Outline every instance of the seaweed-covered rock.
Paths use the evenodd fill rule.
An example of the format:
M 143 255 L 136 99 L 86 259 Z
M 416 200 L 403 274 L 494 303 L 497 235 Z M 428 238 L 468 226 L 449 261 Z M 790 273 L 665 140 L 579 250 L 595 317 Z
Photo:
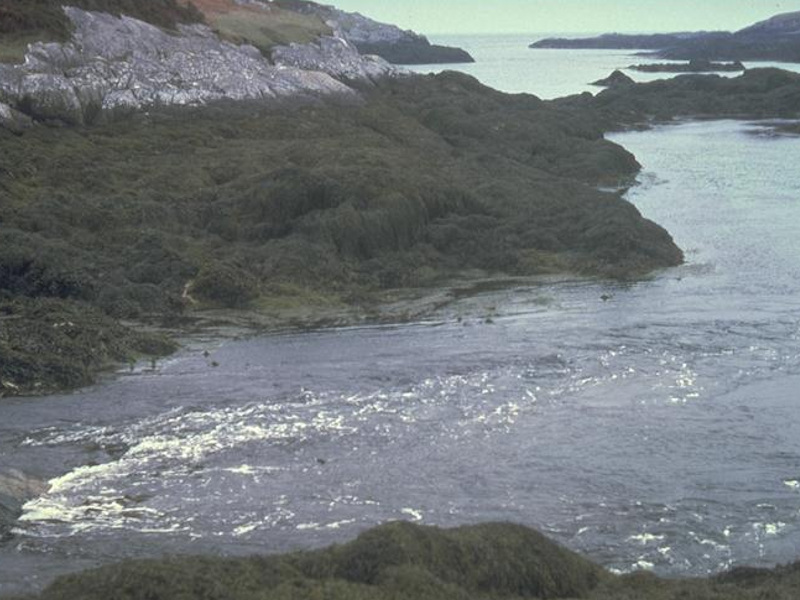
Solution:
M 800 562 L 772 569 L 738 568 L 714 578 L 662 579 L 647 571 L 615 576 L 527 527 L 505 523 L 490 523 L 447 529 L 395 521 L 370 529 L 349 543 L 320 550 L 270 556 L 239 558 L 203 557 L 169 557 L 156 560 L 133 560 L 61 577 L 36 597 L 40 600 L 134 600 L 157 599 L 216 600 L 302 600 L 319 597 L 328 600 L 454 600 L 582 598 L 588 600 L 702 600 L 796 600 L 800 582 Z
M 102 312 L 83 303 L 52 299 L 0 302 L 0 396 L 39 394 L 86 385 L 92 382 L 97 371 L 146 355 L 157 356 L 173 352 L 177 346 L 160 335 L 138 332 L 117 322 Z
M 602 569 L 526 527 L 502 523 L 447 529 L 396 522 L 373 528 L 348 544 L 323 550 L 278 556 L 231 559 L 190 557 L 150 561 L 131 561 L 60 578 L 42 593 L 40 599 L 127 600 L 150 598 L 198 598 L 228 600 L 302 598 L 405 600 L 467 600 L 473 598 L 547 598 L 584 597 L 608 576 Z
M 671 73 L 700 73 L 723 72 L 736 72 L 745 71 L 746 67 L 739 61 L 727 63 L 723 62 L 716 62 L 703 58 L 694 58 L 688 62 L 674 63 L 643 64 L 633 65 L 629 68 L 640 72 Z
M 609 128 L 622 127 L 653 120 L 667 120 L 677 117 L 699 117 L 767 119 L 771 118 L 800 119 L 800 74 L 775 68 L 748 69 L 738 77 L 729 78 L 718 75 L 685 74 L 669 79 L 610 88 L 593 97 L 578 96 L 555 100 L 554 104 L 563 108 L 571 107 L 581 113 L 592 112 Z
M 600 87 L 612 87 L 627 86 L 635 83 L 635 81 L 629 76 L 619 70 L 614 70 L 608 77 L 595 81 L 591 84 Z
M 187 296 L 199 300 L 209 305 L 230 308 L 240 308 L 246 306 L 258 297 L 258 285 L 254 278 L 244 270 L 233 265 L 214 262 L 203 267 L 187 289 Z
M 30 476 L 16 469 L 0 469 L 0 543 L 10 536 L 13 523 L 20 515 L 24 502 L 45 492 L 47 488 L 46 483 L 39 479 Z

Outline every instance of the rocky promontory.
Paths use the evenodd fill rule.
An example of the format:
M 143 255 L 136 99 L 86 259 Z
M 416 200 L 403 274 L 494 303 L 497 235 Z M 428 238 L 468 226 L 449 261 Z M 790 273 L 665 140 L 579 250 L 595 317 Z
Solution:
M 560 38 L 550 38 L 537 41 L 529 46 L 534 49 L 560 48 L 569 49 L 613 49 L 650 50 L 660 57 L 677 60 L 687 60 L 698 59 L 724 61 L 754 61 L 763 60 L 793 62 L 800 62 L 800 11 L 778 15 L 735 32 L 689 32 L 645 35 L 637 34 L 605 34 L 597 37 L 572 39 Z
M 304 14 L 317 16 L 334 29 L 338 34 L 356 47 L 362 54 L 379 56 L 391 63 L 402 64 L 470 63 L 475 61 L 467 52 L 460 48 L 431 44 L 426 37 L 409 30 L 404 30 L 394 25 L 378 22 L 359 13 L 353 13 L 340 10 L 334 7 L 304 0 L 275 0 L 276 4 L 283 8 Z

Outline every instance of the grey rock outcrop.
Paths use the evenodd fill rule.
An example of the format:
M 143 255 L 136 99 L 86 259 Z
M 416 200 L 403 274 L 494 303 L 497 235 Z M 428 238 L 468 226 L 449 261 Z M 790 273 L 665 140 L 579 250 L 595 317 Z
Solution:
M 410 30 L 404 30 L 394 25 L 376 21 L 356 12 L 347 12 L 331 6 L 303 0 L 278 0 L 278 4 L 284 8 L 305 14 L 313 14 L 318 16 L 333 29 L 337 36 L 344 38 L 364 54 L 377 55 L 394 64 L 459 63 L 470 63 L 475 61 L 464 49 L 431 44 L 426 37 Z
M 27 116 L 4 103 L 0 102 L 0 128 L 4 128 L 14 133 L 20 133 L 32 125 L 32 120 Z
M 22 65 L 0 65 L 0 100 L 13 109 L 39 120 L 57 120 L 71 124 L 82 124 L 110 111 L 128 111 L 156 105 L 198 105 L 218 100 L 273 100 L 302 97 L 333 97 L 358 98 L 357 92 L 338 79 L 371 81 L 396 71 L 384 61 L 363 57 L 343 39 L 323 38 L 318 43 L 279 50 L 276 64 L 272 64 L 255 47 L 222 41 L 205 25 L 181 25 L 177 32 L 169 32 L 133 18 L 71 8 L 64 8 L 74 27 L 73 38 L 66 43 L 36 43 L 31 45 Z M 6 123 L 10 117 L 0 117 Z
M 278 46 L 272 50 L 272 59 L 275 65 L 324 72 L 339 80 L 355 82 L 372 82 L 389 75 L 398 75 L 405 72 L 377 56 L 360 54 L 357 48 L 342 37 L 322 36 L 315 42 L 307 44 L 291 44 L 287 46 Z
M 0 541 L 10 536 L 11 529 L 15 520 L 19 517 L 24 502 L 43 493 L 47 490 L 47 483 L 31 477 L 15 469 L 0 470 Z

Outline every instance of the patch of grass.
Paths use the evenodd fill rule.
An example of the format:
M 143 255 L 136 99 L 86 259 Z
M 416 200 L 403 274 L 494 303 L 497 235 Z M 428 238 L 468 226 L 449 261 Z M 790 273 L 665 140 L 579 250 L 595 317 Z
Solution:
M 250 43 L 266 54 L 276 45 L 287 45 L 291 43 L 310 43 L 322 35 L 331 35 L 331 30 L 317 15 L 306 15 L 273 7 L 268 11 L 243 10 L 214 15 L 209 18 L 210 24 L 222 38 L 235 43 Z
M 23 62 L 28 45 L 41 40 L 40 35 L 31 33 L 27 34 L 14 34 L 0 34 L 0 63 L 19 63 Z

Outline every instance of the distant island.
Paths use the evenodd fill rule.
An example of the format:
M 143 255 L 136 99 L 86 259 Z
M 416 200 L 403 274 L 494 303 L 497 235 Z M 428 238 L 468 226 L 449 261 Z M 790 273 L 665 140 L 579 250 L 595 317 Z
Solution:
M 533 42 L 529 47 L 535 49 L 559 48 L 564 49 L 605 49 L 650 50 L 658 56 L 666 59 L 683 60 L 701 59 L 723 61 L 768 60 L 787 62 L 800 62 L 800 11 L 778 15 L 735 32 L 687 32 L 645 35 L 612 33 L 590 38 L 569 39 L 563 38 L 550 38 Z

